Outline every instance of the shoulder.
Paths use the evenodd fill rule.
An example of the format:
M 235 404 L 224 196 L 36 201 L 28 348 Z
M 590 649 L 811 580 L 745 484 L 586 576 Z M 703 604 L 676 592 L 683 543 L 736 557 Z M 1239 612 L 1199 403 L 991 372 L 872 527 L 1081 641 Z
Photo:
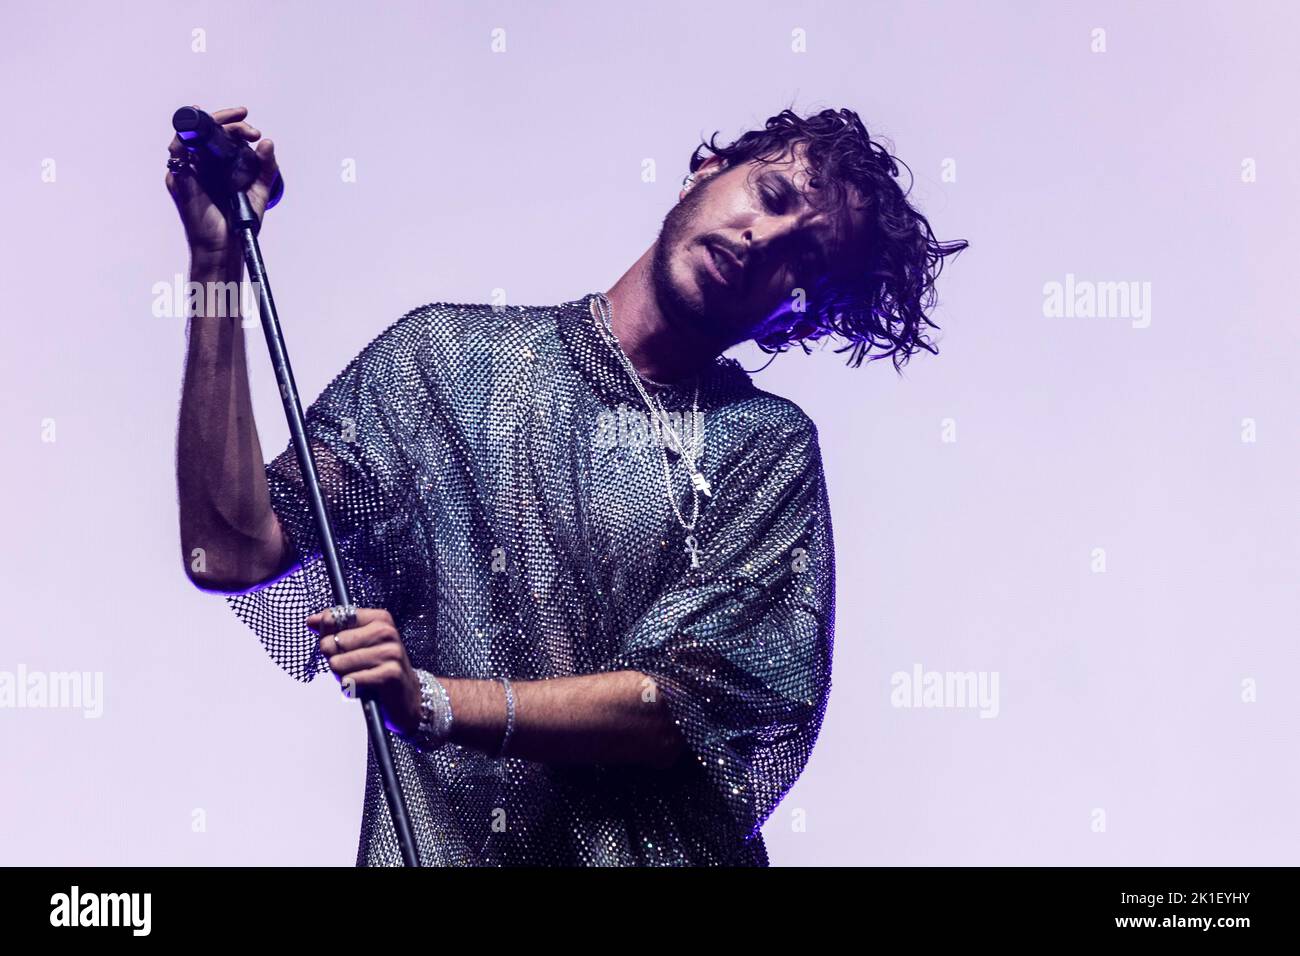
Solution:
M 463 361 L 491 351 L 493 347 L 511 339 L 526 342 L 545 335 L 555 324 L 554 306 L 521 305 L 497 305 L 485 303 L 463 303 L 439 301 L 425 304 L 412 309 L 396 320 L 376 338 L 384 340 L 387 351 L 396 354 L 404 352 L 434 360 L 452 358 Z
M 822 459 L 816 425 L 810 416 L 793 400 L 758 388 L 739 365 L 724 372 L 725 396 L 720 407 L 706 419 L 705 430 L 723 440 L 722 459 L 735 467 L 742 465 L 760 470 L 778 469 L 784 474 L 803 474 L 814 477 L 822 471 Z
M 406 325 L 442 339 L 456 338 L 462 341 L 469 337 L 505 330 L 522 331 L 554 325 L 554 306 L 435 302 L 416 307 L 399 319 L 394 325 Z
M 407 311 L 374 336 L 350 362 L 350 370 L 412 382 L 431 377 L 450 379 L 495 361 L 502 348 L 514 342 L 522 347 L 543 340 L 554 327 L 554 306 L 502 306 L 483 303 L 461 303 L 440 301 L 421 305 Z
M 728 420 L 740 429 L 747 442 L 806 447 L 815 451 L 818 438 L 817 428 L 813 420 L 795 401 L 757 387 L 749 376 L 736 363 L 730 363 L 726 370 L 728 399 L 725 407 Z

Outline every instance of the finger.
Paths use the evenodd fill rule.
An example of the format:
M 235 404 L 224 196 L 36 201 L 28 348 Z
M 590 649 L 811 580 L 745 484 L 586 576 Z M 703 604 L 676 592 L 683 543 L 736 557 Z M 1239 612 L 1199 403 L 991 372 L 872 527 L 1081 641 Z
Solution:
M 247 122 L 236 122 L 223 124 L 223 128 L 237 138 L 250 142 L 254 142 L 261 138 L 261 132 Z
M 366 699 L 378 698 L 383 687 L 401 679 L 401 667 L 393 662 L 386 662 L 374 667 L 350 673 L 339 679 L 341 684 L 345 680 L 351 683 L 353 690 L 350 696 Z
M 328 634 L 321 637 L 318 645 L 322 653 L 327 657 L 359 648 L 384 643 L 401 644 L 395 628 L 382 621 L 376 621 L 361 627 Z
M 192 200 L 196 190 L 200 187 L 193 181 L 195 177 L 188 175 L 182 175 L 178 176 L 167 170 L 164 179 L 165 185 L 178 207 L 183 207 Z
M 169 167 L 165 174 L 165 186 L 179 204 L 185 204 L 192 200 L 201 187 L 197 182 L 191 166 L 189 172 L 173 173 Z M 188 161 L 192 158 L 188 149 L 175 137 L 169 147 L 169 157 Z
M 380 644 L 336 654 L 329 658 L 329 668 L 339 677 L 389 664 L 401 664 L 400 652 L 390 644 Z
M 330 608 L 309 616 L 305 621 L 306 625 L 318 634 L 329 634 L 339 629 L 334 623 Z M 356 608 L 355 613 L 355 620 L 354 629 L 378 620 L 392 623 L 392 618 L 388 611 L 384 609 Z
M 275 154 L 273 141 L 267 138 L 260 141 L 254 148 L 261 162 L 258 180 L 269 186 L 273 182 L 278 171 L 278 164 Z
M 222 125 L 244 119 L 248 113 L 247 107 L 241 106 L 238 107 L 226 108 L 218 110 L 211 115 L 215 122 Z

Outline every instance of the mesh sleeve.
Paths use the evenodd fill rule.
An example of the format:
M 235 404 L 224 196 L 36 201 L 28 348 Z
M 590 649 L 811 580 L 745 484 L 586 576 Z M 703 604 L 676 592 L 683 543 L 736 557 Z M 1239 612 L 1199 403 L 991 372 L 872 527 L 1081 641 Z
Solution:
M 358 607 L 393 607 L 402 600 L 403 547 L 413 514 L 414 482 L 402 451 L 402 416 L 415 399 L 403 360 L 401 320 L 372 341 L 325 389 L 304 414 L 306 429 L 351 602 Z M 318 639 L 305 624 L 305 618 L 335 603 L 319 533 L 311 514 L 296 453 L 291 442 L 265 469 L 272 507 L 294 555 L 294 565 L 279 578 L 225 598 L 232 609 L 255 633 L 274 662 L 297 680 L 309 681 L 329 668 L 318 648 Z
M 818 735 L 829 692 L 833 633 L 834 561 L 828 501 L 814 427 L 806 419 L 744 462 L 728 467 L 699 526 L 703 563 L 655 602 L 628 634 L 615 664 L 652 676 L 691 753 L 684 763 L 696 789 L 686 799 L 700 798 L 723 808 L 741 841 L 752 838 L 804 768 Z

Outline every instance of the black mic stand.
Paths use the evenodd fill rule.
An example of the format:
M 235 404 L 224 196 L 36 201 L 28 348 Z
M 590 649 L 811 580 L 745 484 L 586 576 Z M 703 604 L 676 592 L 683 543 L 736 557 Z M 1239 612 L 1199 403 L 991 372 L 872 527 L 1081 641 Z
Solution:
M 260 171 L 260 159 L 247 143 L 237 143 L 207 113 L 185 106 L 174 113 L 173 125 L 183 141 L 199 149 L 199 180 L 216 203 L 226 205 L 228 221 L 240 232 L 248 275 L 258 291 L 259 310 L 271 360 L 303 480 L 308 503 L 318 531 L 336 605 L 351 605 L 308 438 L 303 414 L 257 238 L 260 224 L 245 193 Z M 362 699 L 371 750 L 377 762 L 385 794 L 405 866 L 420 866 L 407 808 L 397 775 L 379 703 L 372 699 Z M 278 202 L 284 186 L 278 175 L 266 208 Z

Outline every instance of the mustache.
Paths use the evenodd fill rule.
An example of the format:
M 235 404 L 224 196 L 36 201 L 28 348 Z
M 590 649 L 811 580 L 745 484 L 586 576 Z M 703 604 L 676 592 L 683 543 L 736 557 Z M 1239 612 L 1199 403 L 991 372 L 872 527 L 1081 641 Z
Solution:
M 724 250 L 739 262 L 743 270 L 748 271 L 749 263 L 747 260 L 747 253 L 739 247 L 720 237 L 713 236 L 709 236 L 704 239 L 705 244 Z
M 703 241 L 705 245 L 728 255 L 734 260 L 739 271 L 739 277 L 742 285 L 747 287 L 750 279 L 755 270 L 754 257 L 750 251 L 723 238 L 710 236 Z

